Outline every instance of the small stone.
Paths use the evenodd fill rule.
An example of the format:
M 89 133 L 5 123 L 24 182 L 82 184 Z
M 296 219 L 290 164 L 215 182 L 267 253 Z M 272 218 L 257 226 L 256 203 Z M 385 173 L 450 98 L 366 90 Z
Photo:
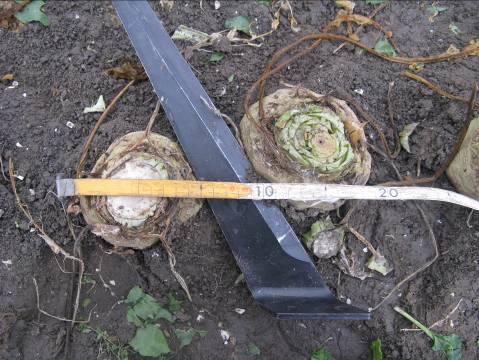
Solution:
M 66 123 L 66 126 L 70 128 L 71 130 L 75 125 L 75 124 L 69 121 Z
M 229 341 L 230 337 L 230 333 L 229 332 L 225 330 L 221 330 L 220 332 L 221 338 L 222 338 L 225 345 L 227 345 Z
M 351 299 L 349 298 L 346 299 L 346 304 L 350 305 L 351 303 Z
M 5 211 L 2 209 L 0 209 L 0 218 L 4 215 Z
M 239 314 L 241 315 L 245 313 L 246 310 L 241 308 L 235 308 L 235 309 L 234 311 Z

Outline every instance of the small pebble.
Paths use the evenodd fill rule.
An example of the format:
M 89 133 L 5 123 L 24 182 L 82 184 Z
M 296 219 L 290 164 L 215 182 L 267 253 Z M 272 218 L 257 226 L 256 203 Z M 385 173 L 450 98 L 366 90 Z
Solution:
M 17 142 L 16 145 L 17 147 L 22 148 L 23 148 L 23 145 L 21 143 Z
M 360 88 L 359 89 L 355 89 L 354 92 L 360 95 L 363 95 L 364 94 L 364 90 Z
M 229 341 L 230 337 L 230 333 L 229 332 L 225 330 L 221 330 L 220 333 L 222 340 L 223 338 L 224 345 L 227 345 Z
M 66 126 L 70 128 L 71 129 L 75 126 L 74 123 L 73 123 L 69 121 L 66 123 Z
M 348 298 L 347 297 L 346 304 L 350 305 L 351 304 L 351 300 L 352 299 Z
M 235 309 L 234 311 L 239 314 L 241 315 L 245 313 L 246 310 L 241 308 L 235 308 Z
M 216 0 L 214 3 L 214 7 L 216 11 L 217 10 L 221 7 L 220 1 Z
M 0 209 L 0 218 L 4 215 L 5 211 L 2 209 Z

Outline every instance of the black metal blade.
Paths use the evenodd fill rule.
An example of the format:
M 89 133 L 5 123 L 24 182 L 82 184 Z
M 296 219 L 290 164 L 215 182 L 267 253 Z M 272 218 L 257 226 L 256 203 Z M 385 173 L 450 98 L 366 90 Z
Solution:
M 311 260 L 280 210 L 274 206 L 267 206 L 261 202 L 249 201 L 208 200 L 210 205 L 224 234 L 254 298 L 262 305 L 280 318 L 303 319 L 370 319 L 369 313 L 338 301 L 325 285 Z M 201 180 L 234 181 L 245 182 L 250 164 L 240 146 L 223 120 L 210 109 L 215 106 L 172 41 L 147 1 L 113 1 L 114 6 L 144 67 L 197 178 Z

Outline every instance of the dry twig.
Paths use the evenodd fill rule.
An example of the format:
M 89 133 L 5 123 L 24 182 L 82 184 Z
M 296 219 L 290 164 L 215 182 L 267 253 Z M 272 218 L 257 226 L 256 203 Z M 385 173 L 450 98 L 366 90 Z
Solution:
M 131 80 L 125 85 L 113 99 L 99 118 L 96 123 L 86 142 L 83 147 L 80 159 L 76 169 L 76 177 L 79 178 L 83 169 L 85 163 L 88 156 L 88 152 L 94 137 L 97 131 L 112 109 L 117 102 L 123 95 L 128 89 L 136 80 Z

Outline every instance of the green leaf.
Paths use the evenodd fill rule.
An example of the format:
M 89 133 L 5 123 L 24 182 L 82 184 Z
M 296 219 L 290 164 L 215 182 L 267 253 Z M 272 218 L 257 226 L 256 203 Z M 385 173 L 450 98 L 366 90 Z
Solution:
M 438 15 L 438 14 L 447 10 L 449 8 L 440 6 L 432 5 L 426 9 L 431 13 L 432 17 L 434 17 Z
M 380 53 L 391 57 L 395 57 L 396 55 L 396 53 L 394 49 L 390 43 L 387 39 L 382 39 L 378 41 L 373 49 Z
M 178 300 L 170 293 L 169 295 L 168 293 L 168 298 L 169 302 L 168 303 L 168 308 L 170 312 L 174 313 L 178 312 L 181 308 L 182 301 Z
M 135 286 L 130 290 L 128 295 L 126 301 L 127 304 L 132 305 L 136 304 L 145 294 L 142 289 L 138 286 Z
M 167 341 L 162 330 L 156 326 L 151 324 L 144 327 L 138 328 L 134 337 L 129 343 L 136 352 L 143 356 L 158 357 L 164 354 L 170 353 L 170 349 Z
M 323 347 L 320 348 L 312 353 L 311 360 L 334 360 L 334 359 L 331 353 Z
M 458 336 L 454 334 L 450 335 L 443 335 L 435 333 L 424 325 L 414 318 L 400 307 L 396 306 L 394 310 L 399 313 L 414 324 L 428 336 L 433 340 L 433 345 L 432 350 L 437 351 L 442 351 L 446 356 L 446 360 L 461 360 L 461 350 L 462 344 L 461 340 Z
M 202 330 L 198 330 L 191 328 L 190 328 L 186 330 L 179 329 L 175 329 L 175 334 L 178 339 L 180 342 L 180 348 L 183 348 L 184 346 L 188 346 L 192 341 L 195 335 L 200 335 L 198 336 L 203 337 L 207 335 L 207 331 Z
M 234 29 L 238 31 L 242 32 L 248 35 L 251 35 L 251 31 L 250 27 L 251 23 L 249 19 L 247 17 L 243 16 L 237 16 L 230 18 L 225 21 L 225 27 L 229 29 Z
M 378 272 L 385 276 L 393 270 L 393 268 L 390 264 L 388 260 L 381 254 L 378 251 L 378 255 L 373 255 L 367 262 L 366 266 L 371 270 L 377 271 Z
M 45 4 L 43 0 L 34 0 L 24 7 L 22 11 L 16 13 L 15 16 L 20 22 L 24 23 L 28 23 L 36 21 L 40 23 L 45 26 L 49 26 L 49 20 L 46 14 L 42 10 L 43 5 Z
M 253 343 L 249 343 L 246 351 L 247 355 L 252 356 L 259 356 L 261 353 L 260 349 Z
M 137 326 L 141 326 L 146 323 L 153 322 L 160 319 L 165 319 L 170 322 L 173 322 L 173 316 L 168 310 L 164 308 L 151 296 L 144 293 L 142 289 L 137 286 L 130 290 L 126 302 L 129 306 L 127 313 L 127 320 Z
M 407 124 L 399 134 L 400 143 L 403 148 L 409 153 L 410 153 L 409 138 L 412 133 L 413 133 L 418 124 L 419 123 L 409 123 L 411 124 Z
M 91 328 L 87 325 L 84 323 L 80 323 L 79 325 L 79 329 L 81 333 L 88 333 L 92 332 L 92 328 Z
M 216 63 L 220 61 L 224 58 L 224 54 L 221 52 L 213 52 L 211 56 L 210 57 L 209 61 L 213 63 Z
M 452 32 L 456 35 L 460 34 L 461 32 L 457 25 L 453 23 L 450 23 L 449 26 L 449 30 Z
M 383 355 L 381 347 L 381 342 L 379 338 L 375 340 L 371 343 L 372 360 L 383 360 Z
M 365 0 L 365 3 L 371 5 L 379 5 L 385 2 L 387 0 Z
M 87 306 L 90 305 L 92 301 L 90 298 L 85 298 L 85 300 L 84 298 L 82 302 L 81 305 L 83 308 L 89 307 Z
M 235 74 L 233 74 L 228 77 L 228 81 L 229 83 L 233 82 L 235 78 Z
M 261 4 L 265 6 L 269 6 L 268 7 L 272 5 L 272 0 L 257 0 L 259 4 Z

